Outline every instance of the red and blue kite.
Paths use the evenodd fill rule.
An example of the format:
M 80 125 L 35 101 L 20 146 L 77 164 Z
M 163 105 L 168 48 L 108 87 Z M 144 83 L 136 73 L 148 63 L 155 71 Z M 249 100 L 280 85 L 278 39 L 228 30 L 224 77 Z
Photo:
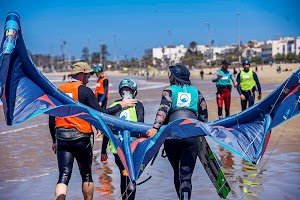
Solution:
M 124 166 L 133 182 L 139 178 L 146 166 L 159 150 L 160 147 L 167 138 L 183 138 L 205 136 L 212 138 L 216 142 L 230 151 L 253 163 L 258 163 L 263 154 L 270 136 L 271 129 L 286 121 L 296 115 L 300 113 L 300 70 L 297 71 L 281 85 L 267 97 L 247 110 L 224 119 L 207 123 L 203 123 L 194 119 L 180 119 L 162 127 L 154 137 L 150 138 L 139 138 L 131 142 L 131 136 L 143 135 L 152 125 L 141 123 L 136 123 L 122 120 L 122 119 L 99 112 L 75 101 L 56 88 L 35 66 L 28 55 L 23 38 L 20 23 L 20 16 L 16 13 L 9 13 L 6 19 L 4 31 L 5 31 L 1 46 L 0 69 L 0 95 L 7 125 L 14 125 L 25 121 L 44 113 L 49 115 L 61 117 L 75 115 L 87 121 L 100 130 L 111 140 L 115 146 Z M 225 199 L 230 189 L 224 194 L 220 192 L 226 181 L 220 184 L 217 180 L 211 179 L 216 187 L 220 196 Z M 113 128 L 122 131 L 122 141 L 115 136 L 111 130 Z

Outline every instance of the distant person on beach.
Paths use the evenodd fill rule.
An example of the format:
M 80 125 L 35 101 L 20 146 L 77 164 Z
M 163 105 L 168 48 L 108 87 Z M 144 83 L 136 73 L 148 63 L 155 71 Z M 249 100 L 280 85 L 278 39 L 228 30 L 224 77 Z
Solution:
M 281 73 L 282 70 L 280 65 L 278 65 L 276 69 L 277 73 Z
M 235 88 L 237 85 L 231 73 L 228 69 L 228 68 L 230 64 L 227 60 L 223 60 L 221 63 L 221 69 L 217 70 L 217 71 L 212 80 L 212 82 L 216 82 L 217 91 L 216 96 L 218 111 L 218 115 L 219 119 L 223 118 L 223 113 L 222 115 L 223 109 L 223 102 L 225 106 L 225 115 L 226 117 L 230 115 L 231 94 L 232 84 L 232 82 Z
M 94 188 L 91 169 L 92 163 L 92 146 L 90 138 L 93 133 L 92 126 L 87 122 L 77 117 L 59 117 L 49 116 L 49 127 L 53 142 L 52 149 L 57 155 L 58 166 L 59 170 L 59 176 L 55 191 L 55 198 L 58 200 L 62 200 L 66 198 L 68 184 L 71 177 L 73 166 L 74 158 L 76 159 L 82 179 L 82 192 L 85 200 L 93 199 Z M 64 83 L 57 88 L 75 100 L 101 112 L 109 114 L 115 114 L 125 107 L 134 106 L 136 102 L 136 100 L 125 99 L 120 103 L 108 109 L 104 109 L 100 107 L 96 99 L 92 90 L 86 86 L 93 71 L 87 63 L 83 62 L 78 62 L 72 65 L 72 70 L 70 74 L 71 78 L 69 82 Z
M 170 86 L 166 87 L 163 91 L 160 105 L 152 128 L 147 131 L 148 137 L 153 137 L 161 126 L 180 118 L 192 118 L 197 119 L 203 122 L 207 122 L 208 118 L 207 105 L 205 100 L 200 91 L 196 87 L 191 84 L 189 71 L 185 66 L 179 65 L 169 67 L 169 76 Z M 174 175 L 174 184 L 179 199 L 190 199 L 192 191 L 192 176 L 199 150 L 200 141 L 198 137 L 194 138 L 178 139 L 167 139 L 164 143 L 164 149 L 173 169 Z
M 104 67 L 100 65 L 93 67 L 94 72 L 95 72 L 98 79 L 97 82 L 95 90 L 95 94 L 97 101 L 98 99 L 99 104 L 102 108 L 106 108 L 108 99 L 108 93 L 109 81 L 104 75 Z
M 130 180 L 126 171 L 117 153 L 116 149 L 107 137 L 103 137 L 103 140 L 101 152 L 101 162 L 105 164 L 108 159 L 106 150 L 109 141 L 109 149 L 113 154 L 115 158 L 115 162 L 119 169 L 120 173 L 120 177 L 121 181 L 120 186 L 121 191 L 122 199 L 131 200 L 135 199 L 135 194 L 136 190 L 129 187 Z M 144 108 L 143 104 L 138 100 L 136 106 L 127 108 L 124 108 L 114 115 L 126 120 L 137 122 L 144 122 Z M 119 93 L 122 99 L 117 100 L 109 106 L 111 107 L 120 103 L 123 99 L 127 98 L 131 99 L 135 99 L 138 93 L 137 86 L 136 82 L 131 79 L 126 78 L 121 81 L 119 85 Z M 114 133 L 117 135 L 119 133 Z
M 242 62 L 243 70 L 238 74 L 237 79 L 237 85 L 238 83 L 237 89 L 240 95 L 242 111 L 246 109 L 248 103 L 248 107 L 252 106 L 254 104 L 255 100 L 255 94 L 256 88 L 258 91 L 258 100 L 262 99 L 261 98 L 261 87 L 257 74 L 250 69 L 250 61 L 246 59 Z
M 202 68 L 200 71 L 200 76 L 203 81 L 204 78 L 204 72 Z

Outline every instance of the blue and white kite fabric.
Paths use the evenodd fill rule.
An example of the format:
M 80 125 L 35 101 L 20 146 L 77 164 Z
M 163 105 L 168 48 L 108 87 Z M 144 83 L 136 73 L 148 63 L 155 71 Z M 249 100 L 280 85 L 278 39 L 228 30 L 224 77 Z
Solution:
M 131 143 L 130 136 L 135 135 L 144 135 L 151 126 L 148 124 L 129 122 L 116 117 L 99 112 L 75 101 L 56 88 L 53 84 L 38 71 L 28 55 L 23 38 L 20 23 L 20 16 L 16 13 L 9 13 L 6 19 L 5 26 L 5 33 L 1 45 L 0 70 L 0 94 L 7 125 L 13 125 L 26 121 L 43 113 L 54 116 L 75 116 L 84 119 L 103 132 L 114 144 L 125 168 L 129 174 L 132 181 L 136 181 L 143 171 L 145 167 L 156 154 L 166 138 L 184 138 L 200 136 L 206 136 L 211 138 L 219 144 L 232 152 L 253 163 L 258 163 L 266 147 L 271 129 L 275 127 L 300 113 L 299 95 L 300 96 L 299 84 L 300 70 L 296 71 L 292 76 L 261 102 L 242 112 L 224 119 L 207 123 L 203 123 L 194 119 L 180 119 L 162 127 L 154 137 L 150 138 L 138 138 Z M 123 132 L 123 138 L 122 142 L 112 133 L 111 128 L 112 127 Z

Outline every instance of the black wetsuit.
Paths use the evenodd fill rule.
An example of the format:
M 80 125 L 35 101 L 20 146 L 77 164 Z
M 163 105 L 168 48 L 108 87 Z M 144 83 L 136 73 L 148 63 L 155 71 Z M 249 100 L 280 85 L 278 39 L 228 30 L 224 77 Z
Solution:
M 189 138 L 185 139 L 167 139 L 164 144 L 164 148 L 169 161 L 172 166 L 174 173 L 174 183 L 177 194 L 180 199 L 190 199 L 191 197 L 192 185 L 191 180 L 196 161 L 198 155 L 200 142 L 199 138 Z M 156 117 L 153 127 L 157 129 L 162 125 L 170 122 L 180 118 L 196 118 L 202 122 L 206 122 L 208 118 L 208 115 L 206 102 L 199 90 L 198 93 L 198 113 L 195 113 L 189 110 L 182 109 L 172 112 L 171 108 L 172 102 L 172 91 L 166 87 L 162 94 L 162 98 L 160 106 L 158 111 Z
M 83 182 L 92 182 L 91 166 L 92 164 L 92 146 L 90 140 L 90 134 L 83 134 L 75 129 L 67 129 L 59 128 L 55 129 L 55 117 L 51 116 L 49 118 L 49 127 L 53 142 L 57 144 L 57 156 L 59 172 L 59 176 L 58 183 L 63 183 L 67 185 L 70 179 L 72 171 L 74 159 L 74 157 L 77 161 L 82 179 Z M 100 107 L 96 99 L 92 90 L 84 85 L 80 85 L 78 88 L 78 94 L 79 102 L 97 110 L 109 114 L 114 114 L 122 109 L 121 105 L 117 105 L 113 107 L 108 109 L 104 109 Z
M 136 189 L 132 190 L 128 187 L 128 183 L 130 183 L 130 180 L 128 176 L 124 176 L 123 173 L 123 172 L 125 169 L 118 155 L 119 154 L 113 154 L 115 158 L 115 162 L 119 169 L 120 173 L 120 177 L 121 181 L 120 185 L 122 197 L 122 199 L 130 200 L 134 200 L 135 198 Z M 142 103 L 138 101 L 136 105 L 136 109 L 137 119 L 138 122 L 144 122 L 144 107 Z M 102 154 L 107 154 L 107 147 L 109 140 L 104 134 L 103 139 L 103 141 L 101 151 Z M 115 116 L 119 116 L 120 112 L 116 112 Z M 120 101 L 122 100 L 118 100 L 116 101 Z
M 255 99 L 255 95 L 256 87 L 254 86 L 251 90 L 245 91 L 241 89 L 240 84 L 240 72 L 237 77 L 237 84 L 238 84 L 237 88 L 238 92 L 241 96 L 242 93 L 245 97 L 245 100 L 241 100 L 241 103 L 242 111 L 246 109 L 247 109 L 247 105 L 248 103 L 248 108 L 254 105 Z M 256 84 L 258 92 L 261 96 L 261 86 L 257 75 L 254 71 L 253 73 L 253 78 Z

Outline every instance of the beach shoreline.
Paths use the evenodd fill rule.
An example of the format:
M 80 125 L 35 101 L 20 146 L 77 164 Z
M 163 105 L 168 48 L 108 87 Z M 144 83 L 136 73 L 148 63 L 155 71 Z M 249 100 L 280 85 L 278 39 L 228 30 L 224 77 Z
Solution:
M 43 115 L 16 126 L 6 126 L 4 120 L 2 108 L 0 114 L 0 152 L 7 152 L 0 155 L 0 199 L 38 199 L 42 195 L 47 199 L 53 199 L 54 187 L 58 176 L 56 158 L 51 149 L 51 139 L 48 128 L 48 116 Z M 223 149 L 213 141 L 209 141 L 213 149 L 222 161 L 226 177 L 232 189 L 229 199 L 275 199 L 273 197 L 280 199 L 297 199 L 300 195 L 299 187 L 300 183 L 299 177 L 300 155 L 300 139 L 299 135 L 300 125 L 300 115 L 273 129 L 267 150 L 259 165 L 251 165 L 240 158 Z M 151 174 L 152 178 L 144 184 L 137 187 L 136 199 L 177 199 L 173 183 L 172 169 L 167 159 L 158 156 L 154 164 L 143 175 Z M 119 172 L 114 163 L 113 155 L 109 153 L 109 165 L 103 165 L 99 160 L 99 156 L 93 163 L 93 176 L 95 187 L 95 193 L 94 198 L 115 199 L 120 198 L 119 181 Z M 159 83 L 161 87 L 145 87 L 138 84 L 138 88 L 147 88 L 139 91 L 137 98 L 144 103 L 146 123 L 153 123 L 160 101 L 161 95 L 164 85 L 168 85 L 168 79 L 166 75 L 161 75 L 147 81 L 145 77 L 129 76 L 141 84 L 152 86 Z M 210 121 L 217 119 L 217 106 L 215 98 L 216 87 L 211 81 L 212 75 L 205 75 L 205 79 L 201 80 L 197 71 L 192 71 L 192 82 L 203 94 L 207 102 Z M 193 188 L 192 199 L 198 199 L 199 195 L 203 199 L 219 199 L 217 194 L 198 160 L 193 176 Z M 262 84 L 263 99 L 289 76 L 299 68 L 295 65 L 290 67 L 293 71 L 277 73 L 275 68 L 267 68 L 262 71 L 258 71 L 258 75 Z M 81 184 L 81 179 L 76 164 L 74 164 L 74 169 L 67 198 L 74 199 L 81 199 L 82 195 L 80 190 Z M 231 116 L 241 111 L 240 98 L 234 88 L 232 93 Z M 116 90 L 119 81 L 127 76 L 119 75 L 115 76 L 108 73 L 107 75 L 113 83 L 112 89 Z M 119 93 L 110 94 L 110 103 L 114 100 L 119 98 Z M 99 150 L 102 140 L 95 140 L 95 151 Z M 148 188 L 152 185 L 161 185 L 155 189 L 155 193 Z M 45 75 L 49 78 L 60 77 L 60 74 L 52 76 Z M 249 181 L 254 184 L 248 185 Z M 91 81 L 91 85 L 96 83 Z

